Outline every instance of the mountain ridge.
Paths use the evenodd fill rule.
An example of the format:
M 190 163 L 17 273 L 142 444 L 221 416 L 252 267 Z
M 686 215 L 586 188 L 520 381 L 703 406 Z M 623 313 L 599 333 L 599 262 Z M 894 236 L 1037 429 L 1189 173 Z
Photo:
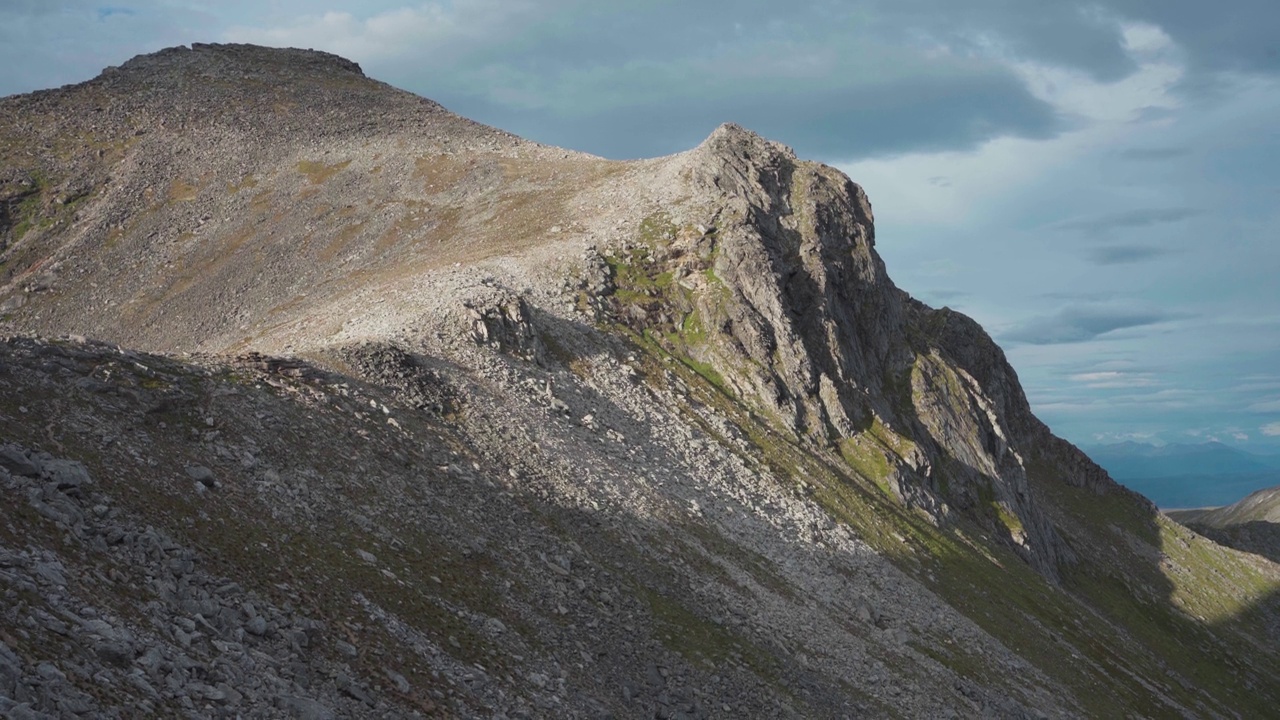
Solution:
M 275 624 L 305 604 L 298 632 L 319 636 L 316 647 L 273 645 L 328 680 L 282 674 L 238 700 L 259 711 L 320 704 L 353 715 L 424 712 L 654 716 L 881 716 L 984 712 L 1000 716 L 1228 715 L 1280 695 L 1264 674 L 1280 576 L 1276 566 L 1218 546 L 1174 524 L 1035 419 L 1004 353 L 971 318 L 922 305 L 892 284 L 876 251 L 873 215 L 864 191 L 841 173 L 729 123 L 685 154 L 620 163 L 527 142 L 370 79 L 330 55 L 237 46 L 196 45 L 142 57 L 83 85 L 0 100 L 1 328 L 24 335 L 7 341 L 1 426 L 11 443 L 5 488 L 26 508 L 62 503 L 55 459 L 81 463 L 105 493 L 98 500 L 160 530 L 270 603 Z M 400 668 L 330 659 L 312 621 L 367 638 Z M 248 552 L 233 538 L 284 534 L 306 536 L 299 548 L 276 548 L 295 590 L 262 581 L 285 568 Z M 78 568 L 69 554 L 22 546 L 17 524 L 6 542 L 32 580 L 31 606 L 54 605 L 36 568 L 40 551 Z M 208 662 L 255 646 L 232 617 L 209 628 Z M 90 526 L 88 507 L 22 520 L 40 539 Z M 152 616 L 132 620 L 131 638 L 174 623 L 163 592 Z M 26 643 L 30 662 L 5 665 L 21 687 L 42 658 Z M 193 696 L 180 685 L 147 701 L 179 708 Z M 484 682 L 467 681 L 457 659 L 481 664 Z M 147 641 L 166 659 L 182 651 L 164 638 Z M 484 558 L 484 572 L 469 580 L 462 558 Z M 396 564 L 424 546 L 440 556 Z M 1207 654 L 1187 652 L 1203 636 L 1214 639 Z M 11 614 L 1 626 L 37 633 Z M 237 532 L 211 532 L 205 514 Z M 1213 585 L 1225 572 L 1239 587 Z M 31 423 L 31 406 L 52 421 Z
M 1274 485 L 1280 478 L 1280 469 L 1273 459 L 1219 443 L 1211 442 L 1195 444 L 1171 444 L 1158 446 L 1136 443 L 1088 447 L 1084 450 L 1121 483 L 1149 496 L 1163 508 L 1183 508 L 1227 505 L 1256 490 Z

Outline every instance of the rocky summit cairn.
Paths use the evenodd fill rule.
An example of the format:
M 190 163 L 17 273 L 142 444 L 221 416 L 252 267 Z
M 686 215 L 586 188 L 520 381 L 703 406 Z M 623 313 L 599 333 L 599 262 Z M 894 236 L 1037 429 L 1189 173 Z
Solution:
M 971 318 L 916 302 L 888 279 L 867 194 L 843 174 L 735 125 L 720 126 L 699 147 L 668 157 L 622 163 L 526 141 L 364 76 L 358 65 L 323 52 L 199 44 L 137 57 L 82 84 L 0 100 L 0 474 L 0 714 L 17 717 L 907 717 L 1265 717 L 1279 703 L 1280 571 L 1273 559 L 1221 546 L 1165 517 L 1036 420 L 1005 354 Z

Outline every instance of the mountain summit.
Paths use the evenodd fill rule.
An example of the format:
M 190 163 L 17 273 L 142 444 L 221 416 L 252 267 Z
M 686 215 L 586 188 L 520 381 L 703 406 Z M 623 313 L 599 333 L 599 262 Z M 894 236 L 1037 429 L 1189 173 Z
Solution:
M 869 198 L 845 175 L 731 123 L 685 154 L 620 163 L 522 140 L 365 77 L 356 64 L 321 52 L 199 44 L 140 57 L 80 85 L 0 100 L 0 306 L 10 339 L 0 349 L 0 485 L 18 508 L 0 533 L 0 564 L 21 590 L 0 616 L 0 702 L 69 713 L 39 688 L 57 687 L 95 713 L 145 702 L 157 713 L 400 715 L 623 717 L 1227 716 L 1266 713 L 1280 698 L 1273 667 L 1280 567 L 1220 546 L 1170 521 L 1038 421 L 1002 352 L 971 318 L 922 305 L 893 285 L 878 254 Z M 124 689 L 109 697 L 89 692 L 100 675 Z

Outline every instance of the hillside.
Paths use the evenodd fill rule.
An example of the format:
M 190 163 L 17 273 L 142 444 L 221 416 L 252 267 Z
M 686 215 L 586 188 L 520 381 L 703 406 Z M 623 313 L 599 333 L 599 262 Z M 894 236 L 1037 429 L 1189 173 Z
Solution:
M 618 163 L 532 143 L 453 115 L 436 104 L 369 79 L 350 61 L 310 51 L 196 44 L 136 58 L 84 84 L 0 100 L 0 330 L 0 482 L 12 511 L 0 522 L 0 705 L 57 714 L 318 717 L 1262 717 L 1279 703 L 1280 566 L 1219 545 L 1171 521 L 1037 421 L 1001 349 L 969 317 L 924 306 L 893 285 L 879 256 L 869 198 L 843 174 L 730 124 L 687 153 Z
M 1272 487 L 1256 491 L 1235 503 L 1224 507 L 1171 511 L 1170 516 L 1179 522 L 1213 539 L 1223 545 L 1259 555 L 1280 563 L 1280 487 Z

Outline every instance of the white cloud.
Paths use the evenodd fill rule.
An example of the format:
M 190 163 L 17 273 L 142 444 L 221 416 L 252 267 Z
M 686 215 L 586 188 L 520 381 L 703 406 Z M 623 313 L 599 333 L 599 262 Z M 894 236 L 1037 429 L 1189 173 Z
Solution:
M 1094 433 L 1093 437 L 1096 441 L 1108 443 L 1115 443 L 1128 441 L 1139 442 L 1152 442 L 1152 444 L 1164 444 L 1159 442 L 1156 434 L 1152 432 L 1132 431 L 1130 432 L 1108 432 Z
M 240 25 L 229 27 L 224 34 L 226 40 L 280 46 L 317 47 L 362 62 L 375 63 L 392 59 L 427 61 L 457 60 L 459 54 L 482 46 L 498 43 L 527 26 L 539 9 L 534 3 L 520 0 L 456 0 L 452 2 L 428 2 L 385 10 L 363 18 L 346 11 L 334 11 L 296 17 L 289 25 L 265 28 Z
M 1172 48 L 1172 41 L 1157 28 L 1146 26 L 1124 26 L 1130 54 L 1139 64 L 1138 71 L 1112 84 L 1098 81 L 1081 71 L 1044 65 L 1007 57 L 1001 58 L 1023 81 L 1034 96 L 1052 105 L 1060 114 L 1083 123 L 1083 128 L 1046 141 L 1006 137 L 993 140 L 970 152 L 919 153 L 836 165 L 857 182 L 873 187 L 878 208 L 902 214 L 914 224 L 948 225 L 974 218 L 995 201 L 1009 195 L 1011 189 L 1046 176 L 1082 155 L 1131 144 L 1144 130 L 1144 125 L 1132 122 L 1152 108 L 1174 110 L 1179 104 L 1173 88 L 1184 76 L 1183 66 L 1169 60 L 1170 53 L 1152 53 L 1151 47 Z M 939 176 L 949 179 L 947 183 L 929 182 Z M 1003 52 L 992 48 L 992 55 L 1000 56 Z
M 1069 376 L 1070 380 L 1084 384 L 1084 387 L 1091 389 L 1114 389 L 1148 387 L 1154 386 L 1158 383 L 1146 373 L 1130 373 L 1118 371 L 1096 371 L 1074 374 Z
M 1249 405 L 1247 409 L 1252 412 L 1259 413 L 1263 413 L 1280 412 L 1280 398 L 1271 400 L 1260 402 Z
M 1260 427 L 1260 432 L 1264 435 L 1272 437 L 1280 437 L 1280 421 L 1267 424 Z

